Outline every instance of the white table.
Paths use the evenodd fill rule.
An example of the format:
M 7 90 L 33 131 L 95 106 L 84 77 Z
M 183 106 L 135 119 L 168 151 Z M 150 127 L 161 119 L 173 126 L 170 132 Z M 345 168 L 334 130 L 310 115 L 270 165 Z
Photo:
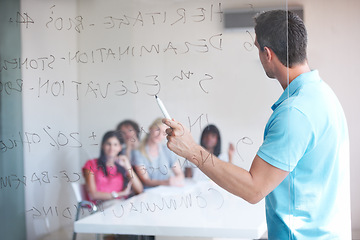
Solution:
M 187 181 L 184 187 L 179 188 L 175 187 L 161 186 L 147 190 L 141 194 L 124 201 L 119 200 L 105 210 L 86 217 L 74 223 L 74 227 L 77 233 L 127 234 L 145 235 L 166 236 L 237 238 L 259 239 L 266 231 L 266 225 L 264 204 L 264 200 L 255 205 L 251 205 L 240 198 L 229 193 L 219 187 L 211 181 L 207 181 L 195 183 L 191 181 Z

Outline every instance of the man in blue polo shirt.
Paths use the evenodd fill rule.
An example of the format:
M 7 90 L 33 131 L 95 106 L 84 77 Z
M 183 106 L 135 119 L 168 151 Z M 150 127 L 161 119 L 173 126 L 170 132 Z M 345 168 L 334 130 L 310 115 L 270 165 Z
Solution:
M 321 79 L 317 71 L 311 71 L 308 65 L 306 53 L 307 41 L 307 35 L 305 27 L 301 19 L 296 15 L 290 12 L 278 10 L 263 13 L 256 17 L 256 24 L 255 28 L 256 38 L 255 44 L 259 51 L 259 57 L 266 74 L 270 78 L 276 78 L 285 91 L 272 107 L 273 112 L 265 128 L 263 143 L 260 147 L 249 171 L 222 161 L 213 156 L 213 161 L 200 161 L 207 150 L 196 144 L 189 131 L 178 122 L 164 119 L 164 123 L 170 127 L 167 131 L 168 146 L 172 151 L 198 165 L 200 169 L 219 185 L 251 203 L 256 203 L 266 197 L 266 211 L 269 239 L 351 239 L 349 165 L 349 148 L 347 124 L 343 110 L 336 96 L 326 83 Z
M 320 78 L 317 71 L 310 71 L 302 74 L 292 81 L 279 99 L 272 107 L 273 113 L 266 126 L 264 137 L 264 141 L 257 154 L 262 159 L 273 166 L 290 173 L 266 198 L 266 209 L 269 239 L 350 239 L 350 225 L 348 167 L 348 139 L 346 123 L 342 109 L 333 92 Z

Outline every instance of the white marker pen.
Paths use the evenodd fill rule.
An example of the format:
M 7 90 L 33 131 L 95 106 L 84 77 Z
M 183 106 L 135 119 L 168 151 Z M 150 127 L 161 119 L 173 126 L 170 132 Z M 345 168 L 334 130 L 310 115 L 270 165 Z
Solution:
M 165 117 L 166 118 L 170 120 L 171 120 L 171 118 L 162 102 L 159 97 L 158 98 L 156 94 L 155 96 L 156 100 L 161 110 Z

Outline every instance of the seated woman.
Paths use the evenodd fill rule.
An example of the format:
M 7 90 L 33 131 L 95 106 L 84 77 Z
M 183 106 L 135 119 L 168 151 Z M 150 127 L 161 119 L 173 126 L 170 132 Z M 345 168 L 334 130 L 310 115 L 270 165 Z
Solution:
M 200 141 L 200 145 L 205 148 L 208 152 L 214 155 L 220 159 L 221 160 L 232 163 L 233 156 L 235 149 L 232 143 L 229 144 L 229 148 L 227 154 L 225 154 L 221 153 L 221 141 L 220 132 L 218 128 L 214 125 L 210 124 L 210 125 L 206 126 L 203 131 L 201 135 Z M 186 167 L 185 170 L 185 176 L 188 178 L 192 178 L 196 180 L 204 180 L 209 179 L 206 175 L 201 172 L 195 165 L 191 164 L 191 167 Z
M 99 158 L 90 160 L 87 161 L 83 168 L 83 172 L 85 179 L 87 192 L 91 201 L 95 202 L 103 200 L 108 200 L 120 198 L 127 198 L 132 192 L 136 194 L 143 192 L 143 186 L 137 175 L 133 171 L 129 159 L 124 155 L 119 155 L 122 149 L 122 143 L 123 141 L 119 134 L 115 131 L 108 131 L 103 137 L 101 145 L 101 150 Z
M 139 125 L 134 121 L 132 120 L 127 119 L 119 123 L 117 127 L 117 132 L 121 134 L 125 141 L 125 146 L 122 151 L 122 154 L 126 155 L 131 162 L 132 160 L 132 154 L 133 150 L 137 149 L 139 145 L 140 131 Z
M 162 119 L 158 118 L 152 123 L 149 129 L 149 133 L 140 144 L 139 149 L 134 152 L 134 167 L 140 179 L 145 187 L 152 187 L 161 185 L 182 186 L 184 183 L 184 176 L 178 160 L 178 156 L 171 152 L 163 142 L 166 135 L 165 131 L 167 126 L 162 123 Z

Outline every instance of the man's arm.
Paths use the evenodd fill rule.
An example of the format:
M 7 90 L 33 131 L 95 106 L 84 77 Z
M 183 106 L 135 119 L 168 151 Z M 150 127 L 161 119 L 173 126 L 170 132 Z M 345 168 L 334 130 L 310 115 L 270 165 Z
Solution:
M 180 123 L 172 120 L 164 119 L 164 123 L 170 127 L 166 131 L 168 135 L 167 137 L 168 141 L 167 145 L 170 150 L 194 163 L 202 171 L 221 187 L 234 194 L 253 204 L 257 203 L 274 189 L 284 180 L 288 173 L 269 164 L 256 155 L 249 171 L 237 166 L 220 160 L 212 154 L 208 153 L 204 148 L 196 144 L 189 131 Z

